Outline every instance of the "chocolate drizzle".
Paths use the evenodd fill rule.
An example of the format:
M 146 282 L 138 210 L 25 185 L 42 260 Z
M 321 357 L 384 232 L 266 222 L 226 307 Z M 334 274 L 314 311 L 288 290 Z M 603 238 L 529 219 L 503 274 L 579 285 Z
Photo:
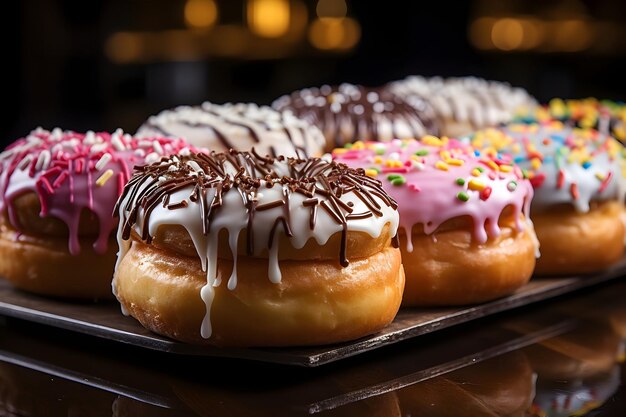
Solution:
M 388 141 L 395 138 L 421 137 L 427 134 L 438 134 L 438 128 L 435 120 L 429 112 L 422 111 L 386 90 L 378 89 L 370 89 L 357 85 L 343 84 L 336 87 L 324 86 L 320 88 L 312 88 L 294 92 L 275 101 L 272 106 L 279 111 L 290 110 L 299 117 L 319 126 L 324 132 L 330 149 L 360 140 L 375 140 Z
M 347 234 L 349 221 L 383 216 L 379 201 L 395 210 L 398 203 L 383 190 L 380 182 L 364 175 L 363 169 L 354 169 L 340 163 L 327 161 L 320 158 L 305 159 L 261 156 L 254 151 L 242 152 L 231 150 L 230 152 L 206 154 L 202 153 L 171 157 L 154 164 L 136 167 L 134 176 L 125 188 L 116 208 L 118 214 L 122 200 L 126 202 L 121 213 L 124 218 L 121 233 L 124 240 L 129 239 L 133 227 L 140 226 L 140 238 L 149 243 L 151 239 L 148 226 L 152 210 L 160 204 L 170 210 L 178 210 L 192 203 L 201 205 L 202 232 L 205 236 L 210 234 L 214 216 L 222 210 L 226 194 L 236 192 L 239 196 L 248 216 L 246 249 L 249 256 L 257 252 L 254 246 L 253 225 L 255 221 L 255 213 L 276 209 L 276 214 L 268 239 L 266 249 L 271 250 L 276 245 L 275 236 L 280 233 L 288 237 L 293 236 L 292 223 L 292 196 L 298 194 L 305 197 L 301 204 L 310 209 L 309 228 L 315 230 L 319 207 L 326 212 L 335 223 L 341 226 L 340 264 L 345 268 L 349 263 L 347 257 Z M 281 199 L 259 204 L 260 196 L 265 188 L 282 187 Z M 365 204 L 369 210 L 354 214 L 354 203 L 342 201 L 341 196 L 351 192 Z M 175 192 L 192 187 L 188 200 L 175 199 L 176 203 L 170 204 L 170 198 Z M 141 225 L 136 224 L 141 210 Z

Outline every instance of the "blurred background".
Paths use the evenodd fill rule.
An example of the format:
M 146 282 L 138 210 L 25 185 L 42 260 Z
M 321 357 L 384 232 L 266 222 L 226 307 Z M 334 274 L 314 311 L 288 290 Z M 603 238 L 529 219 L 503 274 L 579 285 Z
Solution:
M 38 126 L 76 130 L 111 130 L 120 127 L 131 133 L 151 114 L 181 104 L 197 104 L 207 99 L 215 102 L 248 101 L 266 104 L 281 95 L 303 87 L 349 82 L 375 86 L 413 74 L 451 76 L 473 75 L 506 82 L 525 88 L 543 103 L 553 97 L 576 98 L 591 97 L 626 100 L 626 3 L 622 0 L 546 0 L 542 1 L 500 0 L 449 1 L 347 0 L 28 0 L 3 3 L 3 91 L 6 108 L 3 114 L 1 143 L 2 147 Z

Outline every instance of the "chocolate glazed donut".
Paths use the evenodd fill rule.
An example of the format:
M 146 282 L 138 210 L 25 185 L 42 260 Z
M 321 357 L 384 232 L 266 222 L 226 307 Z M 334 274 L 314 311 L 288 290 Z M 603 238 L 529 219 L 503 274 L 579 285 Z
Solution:
M 362 86 L 347 84 L 332 87 L 327 85 L 317 88 L 310 88 L 297 91 L 279 98 L 273 104 L 274 108 L 281 111 L 289 111 L 321 128 L 326 138 L 327 152 L 338 146 L 361 140 L 376 140 L 385 142 L 397 138 L 418 138 L 427 134 L 438 134 L 438 127 L 432 110 L 426 101 L 415 102 L 411 105 L 401 98 L 385 90 L 367 88 Z
M 380 329 L 392 320 L 398 310 L 404 286 L 399 250 L 392 247 L 398 226 L 397 204 L 382 188 L 380 182 L 344 165 L 318 158 L 308 159 L 262 157 L 255 152 L 230 152 L 226 153 L 196 154 L 163 160 L 159 163 L 138 168 L 118 202 L 120 254 L 113 287 L 123 307 L 149 329 L 183 341 L 228 345 L 257 346 L 331 343 L 363 336 Z

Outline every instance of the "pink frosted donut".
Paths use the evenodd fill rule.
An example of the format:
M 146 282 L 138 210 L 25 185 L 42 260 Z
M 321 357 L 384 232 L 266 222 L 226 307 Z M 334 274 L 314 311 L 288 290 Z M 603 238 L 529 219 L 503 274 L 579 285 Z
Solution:
M 9 146 L 0 156 L 0 234 L 0 274 L 17 287 L 37 293 L 57 296 L 89 298 L 111 297 L 110 285 L 117 247 L 111 235 L 118 224 L 112 213 L 116 202 L 131 174 L 134 166 L 157 161 L 163 156 L 190 151 L 184 140 L 159 138 L 137 140 L 119 130 L 114 133 L 77 133 L 56 128 L 51 132 L 39 128 Z
M 448 305 L 469 304 L 486 301 L 509 294 L 527 282 L 532 275 L 537 250 L 535 233 L 528 219 L 528 210 L 533 194 L 532 186 L 523 176 L 519 168 L 475 151 L 470 147 L 457 141 L 427 136 L 420 142 L 413 140 L 395 140 L 389 143 L 361 142 L 333 151 L 333 158 L 352 167 L 364 167 L 366 174 L 381 181 L 386 191 L 398 202 L 400 217 L 399 237 L 406 277 L 406 285 L 403 305 Z

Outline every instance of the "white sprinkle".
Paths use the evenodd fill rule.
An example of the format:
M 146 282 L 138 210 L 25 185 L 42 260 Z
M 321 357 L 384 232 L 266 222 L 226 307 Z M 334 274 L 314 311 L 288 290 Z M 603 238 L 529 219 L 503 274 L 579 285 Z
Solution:
M 186 164 L 187 165 L 193 169 L 193 170 L 197 172 L 201 172 L 203 171 L 201 167 L 194 161 L 187 161 Z
M 83 142 L 85 145 L 90 146 L 96 143 L 96 137 L 94 132 L 90 130 L 91 131 L 87 131 L 84 139 Z
M 96 154 L 105 151 L 108 147 L 109 146 L 105 143 L 100 143 L 93 145 L 90 149 L 90 153 L 92 154 Z
M 103 154 L 99 161 L 96 163 L 95 168 L 99 171 L 103 169 L 109 162 L 112 158 L 112 155 L 108 153 L 104 153 L 106 154 Z
M 182 156 L 188 156 L 192 153 L 191 152 L 189 148 L 182 148 L 179 152 L 178 154 Z
M 134 155 L 141 157 L 144 157 L 145 155 L 145 151 L 141 149 L 137 149 L 134 151 Z
M 373 109 L 375 113 L 383 113 L 385 109 L 385 108 L 384 104 L 380 102 L 377 102 L 373 104 Z
M 70 149 L 74 149 L 77 145 L 78 147 L 79 141 L 76 139 L 72 139 L 70 140 L 69 140 L 62 142 L 62 146 L 65 148 Z
M 177 167 L 174 165 L 170 165 L 168 169 L 169 172 L 172 172 L 177 171 Z
M 152 147 L 152 142 L 148 140 L 140 140 L 137 144 L 139 147 L 146 148 Z
M 57 141 L 61 139 L 63 134 L 62 130 L 60 128 L 56 127 L 57 128 L 54 128 L 51 134 L 50 139 L 54 141 Z
M 152 144 L 154 151 L 159 154 L 163 156 L 164 152 L 163 148 L 160 143 L 156 140 L 152 143 Z
M 127 143 L 132 141 L 132 137 L 131 135 L 126 133 L 127 134 L 122 135 L 123 140 Z
M 400 156 L 398 152 L 394 152 L 389 155 L 389 159 L 394 160 L 399 160 Z
M 50 162 L 51 156 L 50 152 L 47 150 L 43 150 L 39 155 L 35 167 L 38 171 L 43 169 L 47 169 Z
M 413 166 L 419 171 L 423 171 L 425 169 L 425 165 L 423 163 L 419 162 L 413 161 Z
M 324 161 L 329 163 L 332 162 L 332 155 L 329 153 L 325 153 L 327 154 L 322 155 L 320 159 L 322 159 Z
M 145 157 L 145 161 L 147 164 L 151 164 L 156 162 L 160 160 L 160 156 L 157 153 L 153 152 L 152 152 Z
M 39 126 L 32 132 L 35 134 L 41 134 L 48 133 L 47 130 L 44 129 L 40 126 Z
M 18 164 L 18 168 L 21 170 L 23 170 L 27 168 L 30 164 L 32 160 L 32 155 L 26 155 L 26 157 Z
M 116 132 L 112 135 L 111 139 L 111 143 L 114 148 L 118 151 L 123 151 L 127 149 L 126 146 L 120 138 L 120 135 Z

